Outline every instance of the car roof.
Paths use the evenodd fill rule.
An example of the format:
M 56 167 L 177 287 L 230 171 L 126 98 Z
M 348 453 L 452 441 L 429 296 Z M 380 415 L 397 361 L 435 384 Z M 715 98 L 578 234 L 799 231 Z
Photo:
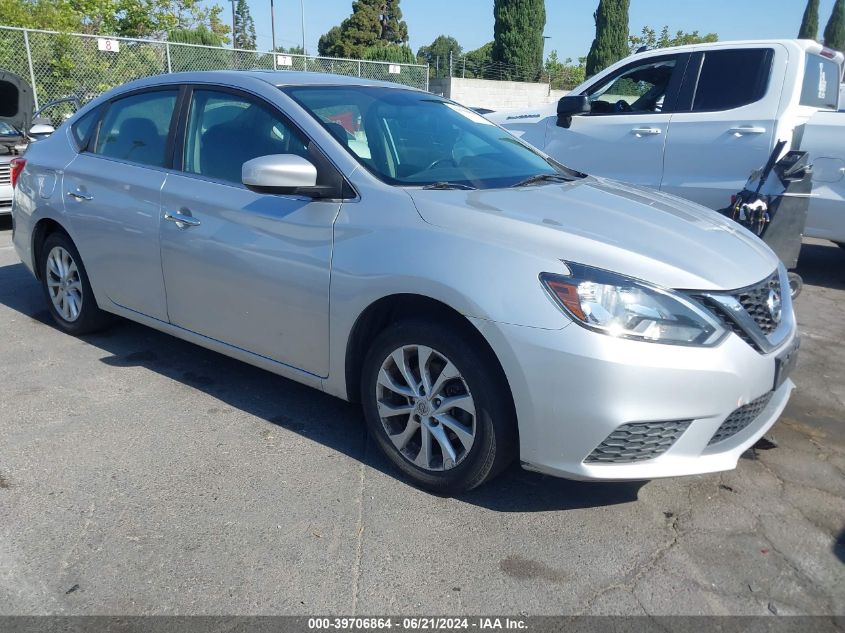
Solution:
M 412 87 L 391 82 L 359 77 L 317 72 L 259 70 L 214 70 L 212 71 L 191 71 L 149 76 L 129 82 L 109 91 L 110 95 L 129 90 L 160 85 L 190 83 L 211 83 L 223 85 L 243 85 L 251 80 L 259 80 L 276 87 L 307 86 L 355 86 L 386 87 L 409 90 L 419 90 Z

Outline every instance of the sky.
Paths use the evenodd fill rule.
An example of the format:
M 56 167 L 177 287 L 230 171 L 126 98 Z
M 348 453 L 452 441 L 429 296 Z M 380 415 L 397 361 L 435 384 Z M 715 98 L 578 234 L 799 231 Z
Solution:
M 667 24 L 672 32 L 679 30 L 717 33 L 721 40 L 779 38 L 791 38 L 797 35 L 806 1 L 802 0 L 631 0 L 630 30 L 637 33 L 646 25 L 659 29 Z M 454 36 L 467 52 L 493 39 L 493 0 L 401 0 L 403 16 L 409 27 L 410 45 L 415 52 L 441 34 Z M 274 0 L 277 45 L 291 46 L 302 44 L 300 4 L 304 5 L 306 49 L 315 54 L 319 37 L 351 13 L 351 0 Z M 546 0 L 546 53 L 556 49 L 559 57 L 576 59 L 587 54 L 595 32 L 593 14 L 599 0 Z M 271 49 L 270 0 L 248 0 L 258 36 L 258 48 L 265 51 Z M 821 0 L 820 15 L 820 37 L 832 9 L 834 0 Z M 230 0 L 205 0 L 206 4 L 219 3 L 227 9 L 222 15 L 231 20 Z

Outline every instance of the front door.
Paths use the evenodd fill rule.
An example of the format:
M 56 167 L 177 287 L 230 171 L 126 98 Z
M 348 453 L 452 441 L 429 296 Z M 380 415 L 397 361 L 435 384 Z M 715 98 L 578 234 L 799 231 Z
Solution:
M 572 117 L 570 127 L 559 127 L 553 122 L 548 125 L 545 151 L 568 166 L 592 175 L 607 177 L 644 186 L 659 187 L 663 169 L 663 155 L 671 113 L 687 56 L 669 55 L 646 58 L 629 64 L 591 86 L 586 91 L 591 103 L 591 113 Z
M 250 191 L 241 184 L 241 169 L 243 162 L 262 155 L 293 153 L 308 157 L 307 141 L 280 113 L 257 98 L 232 91 L 193 89 L 182 146 L 181 174 L 170 174 L 162 190 L 161 253 L 170 323 L 254 354 L 321 376 L 328 375 L 328 334 L 329 282 L 333 224 L 341 203 L 299 197 L 261 194 Z M 175 217 L 189 218 L 187 222 L 175 221 Z

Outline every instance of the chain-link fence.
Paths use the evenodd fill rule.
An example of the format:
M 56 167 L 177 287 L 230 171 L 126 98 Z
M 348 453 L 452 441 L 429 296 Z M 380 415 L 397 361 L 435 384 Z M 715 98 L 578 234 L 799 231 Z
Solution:
M 401 64 L 364 60 L 340 59 L 306 55 L 285 54 L 127 38 L 116 38 L 7 27 L 0 27 L 0 70 L 13 72 L 32 83 L 37 107 L 57 98 L 75 94 L 84 102 L 105 91 L 133 79 L 157 74 L 184 71 L 235 69 L 295 70 L 348 75 L 389 81 L 427 90 L 429 73 L 426 65 Z
M 585 66 L 559 62 L 550 67 L 529 67 L 486 60 L 482 61 L 470 56 L 446 56 L 434 58 L 430 68 L 431 77 L 447 77 L 540 83 L 548 84 L 551 89 L 571 90 L 585 80 Z

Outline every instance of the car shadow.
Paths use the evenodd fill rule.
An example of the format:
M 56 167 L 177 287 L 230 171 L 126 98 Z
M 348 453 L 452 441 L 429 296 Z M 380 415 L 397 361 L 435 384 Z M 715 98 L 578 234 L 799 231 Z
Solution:
M 105 352 L 100 361 L 117 371 L 126 367 L 142 367 L 205 393 L 230 406 L 340 452 L 396 479 L 402 485 L 409 485 L 369 439 L 359 406 L 351 404 L 295 382 L 130 321 L 119 319 L 112 327 L 103 332 L 82 337 L 83 341 Z M 597 507 L 636 501 L 643 482 L 617 483 L 586 483 L 563 480 L 525 471 L 516 463 L 487 485 L 458 497 L 461 501 L 501 512 L 534 512 Z M 53 327 L 40 287 L 22 264 L 0 267 L 0 304 L 49 327 Z
M 802 278 L 805 284 L 840 290 L 845 289 L 845 250 L 830 242 L 816 243 L 806 243 L 802 245 L 796 271 Z
M 845 564 L 845 528 L 843 528 L 839 535 L 834 543 L 833 548 L 834 553 L 837 558 L 841 563 Z

